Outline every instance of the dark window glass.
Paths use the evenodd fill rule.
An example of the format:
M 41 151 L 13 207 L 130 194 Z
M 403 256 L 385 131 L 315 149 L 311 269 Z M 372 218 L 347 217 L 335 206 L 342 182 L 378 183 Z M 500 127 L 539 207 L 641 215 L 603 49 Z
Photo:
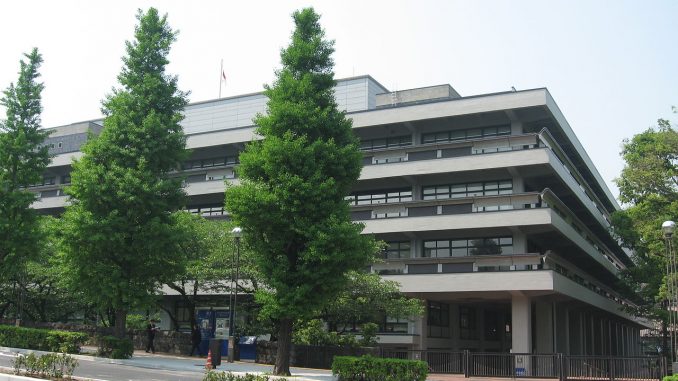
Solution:
M 460 307 L 459 312 L 460 338 L 468 340 L 473 339 L 477 339 L 476 320 L 476 316 L 475 309 L 468 307 Z
M 394 203 L 412 201 L 412 190 L 408 188 L 399 189 L 384 191 L 363 192 L 350 195 L 345 198 L 351 205 L 364 205 L 388 203 Z
M 428 318 L 427 323 L 429 331 L 429 337 L 450 337 L 449 320 L 449 304 L 430 301 L 428 303 Z

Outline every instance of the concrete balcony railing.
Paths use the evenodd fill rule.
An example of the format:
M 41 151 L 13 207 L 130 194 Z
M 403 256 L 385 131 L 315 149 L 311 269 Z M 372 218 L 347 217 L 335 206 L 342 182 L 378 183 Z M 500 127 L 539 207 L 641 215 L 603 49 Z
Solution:
M 572 181 L 571 187 L 581 200 L 607 229 L 610 225 L 610 216 L 605 209 L 602 202 L 596 195 L 553 137 L 545 127 L 537 134 L 510 135 L 463 140 L 452 142 L 421 144 L 364 151 L 363 165 L 367 166 L 427 160 L 431 160 L 514 151 L 520 151 L 541 148 L 548 148 L 561 166 L 559 171 L 568 182 Z
M 558 229 L 568 230 L 564 234 L 572 239 L 585 251 L 614 274 L 626 267 L 601 240 L 597 238 L 557 196 L 548 188 L 540 193 L 527 193 L 507 195 L 469 197 L 457 199 L 414 201 L 396 203 L 353 206 L 351 212 L 354 221 L 364 221 L 397 218 L 409 218 L 458 215 L 476 213 L 511 211 L 523 209 L 542 209 L 547 208 L 556 212 L 554 217 L 559 223 Z
M 390 259 L 382 263 L 372 264 L 371 271 L 382 275 L 415 274 L 456 273 L 481 272 L 506 271 L 515 271 L 538 270 L 542 269 L 543 259 L 543 255 L 536 253 L 526 253 L 528 254 L 496 255 L 482 255 L 459 257 L 444 257 L 430 258 L 426 257 L 414 258 Z

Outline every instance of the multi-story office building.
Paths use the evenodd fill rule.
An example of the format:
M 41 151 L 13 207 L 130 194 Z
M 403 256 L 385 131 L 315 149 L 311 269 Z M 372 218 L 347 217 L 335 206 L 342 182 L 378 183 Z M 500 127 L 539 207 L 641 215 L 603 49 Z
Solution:
M 546 88 L 462 97 L 449 85 L 390 92 L 368 75 L 337 81 L 336 101 L 352 120 L 364 154 L 364 169 L 350 198 L 353 219 L 366 224 L 365 232 L 388 243 L 383 262 L 372 265 L 371 270 L 400 283 L 403 292 L 426 301 L 426 316 L 414 321 L 385 318 L 382 325 L 381 345 L 420 349 L 438 348 L 479 351 L 626 355 L 639 353 L 639 330 L 644 326 L 623 308 L 631 303 L 614 290 L 619 271 L 632 265 L 629 255 L 609 234 L 609 213 L 620 208 Z M 190 104 L 186 107 L 183 125 L 192 157 L 183 166 L 190 211 L 211 218 L 224 218 L 223 199 L 224 179 L 237 184 L 234 169 L 245 144 L 255 138 L 252 117 L 265 110 L 266 97 L 258 93 Z M 33 206 L 46 213 L 60 213 L 68 201 L 60 189 L 69 182 L 70 160 L 81 155 L 79 148 L 89 132 L 101 131 L 101 120 L 56 127 L 48 141 L 55 156 L 42 183 L 32 188 L 42 196 Z

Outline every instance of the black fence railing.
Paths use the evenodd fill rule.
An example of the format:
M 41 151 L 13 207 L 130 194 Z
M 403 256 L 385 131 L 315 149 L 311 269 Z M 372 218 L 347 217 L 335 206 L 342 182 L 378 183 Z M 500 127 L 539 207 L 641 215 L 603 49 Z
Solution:
M 540 378 L 552 378 L 564 381 L 573 380 L 628 381 L 660 380 L 667 373 L 666 360 L 661 357 L 582 356 L 557 354 L 478 353 L 467 351 L 422 350 L 395 350 L 383 349 L 381 353 L 382 357 L 418 360 L 427 362 L 430 373 L 462 374 L 466 377 Z

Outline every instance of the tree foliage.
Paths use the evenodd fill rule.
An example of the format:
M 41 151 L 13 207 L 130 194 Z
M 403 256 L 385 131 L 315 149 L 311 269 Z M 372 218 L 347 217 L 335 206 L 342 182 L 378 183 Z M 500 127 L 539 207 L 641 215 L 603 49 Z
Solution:
M 40 76 L 38 70 L 44 60 L 35 47 L 30 54 L 25 54 L 26 61 L 21 60 L 18 82 L 10 84 L 0 99 L 0 104 L 6 108 L 6 118 L 0 122 L 0 279 L 9 279 L 15 277 L 22 269 L 28 257 L 37 251 L 39 239 L 39 224 L 36 212 L 29 207 L 36 199 L 36 195 L 26 189 L 29 185 L 39 182 L 49 161 L 48 147 L 43 145 L 48 133 L 40 129 L 41 121 L 41 93 L 45 86 L 37 81 Z
M 378 274 L 354 271 L 349 274 L 350 281 L 336 297 L 320 311 L 320 317 L 329 324 L 330 329 L 341 333 L 349 327 L 362 325 L 366 323 L 382 321 L 385 317 L 398 318 L 409 318 L 422 315 L 424 310 L 420 299 L 410 298 L 400 292 L 397 282 L 382 279 Z
M 268 97 L 267 114 L 256 117 L 257 132 L 264 140 L 250 143 L 240 157 L 238 173 L 243 183 L 226 190 L 226 207 L 232 214 L 234 221 L 242 227 L 255 254 L 254 260 L 270 288 L 268 295 L 258 294 L 264 305 L 264 312 L 280 321 L 278 361 L 274 369 L 275 374 L 289 374 L 289 342 L 293 320 L 308 317 L 331 300 L 347 281 L 346 272 L 366 265 L 376 247 L 373 238 L 360 234 L 364 226 L 351 222 L 345 196 L 359 176 L 361 169 L 361 157 L 356 139 L 351 130 L 351 123 L 337 107 L 334 97 L 333 41 L 326 40 L 315 10 L 308 8 L 293 13 L 295 27 L 290 45 L 281 51 L 282 68 L 276 72 L 276 78 L 272 86 L 266 86 L 265 93 Z
M 236 266 L 236 249 L 231 232 L 233 224 L 229 222 L 208 220 L 202 217 L 185 212 L 177 212 L 177 232 L 180 236 L 179 241 L 179 248 L 185 261 L 181 272 L 176 274 L 172 281 L 167 283 L 167 287 L 178 293 L 183 303 L 189 309 L 190 325 L 194 325 L 196 302 L 199 295 L 206 292 L 213 293 L 231 293 L 231 284 L 230 280 L 234 278 Z M 261 277 L 256 274 L 249 250 L 241 250 L 238 267 L 240 280 L 238 290 L 241 295 L 254 293 L 260 287 Z M 171 319 L 177 324 L 173 309 L 162 308 L 168 313 Z
M 59 264 L 55 238 L 60 228 L 60 220 L 45 216 L 40 219 L 40 235 L 42 242 L 38 251 L 26 262 L 23 276 L 14 278 L 0 285 L 0 317 L 19 317 L 20 309 L 22 318 L 30 321 L 47 322 L 64 322 L 79 316 L 88 316 L 92 311 L 91 307 L 86 301 L 79 290 L 69 289 L 64 281 L 63 269 Z
M 171 44 L 176 40 L 176 34 L 169 26 L 166 15 L 161 17 L 156 9 L 151 8 L 146 12 L 138 11 L 134 40 L 126 43 L 127 54 L 123 59 L 124 67 L 118 76 L 119 86 L 103 101 L 104 127 L 99 137 L 90 140 L 82 147 L 83 157 L 73 163 L 72 184 L 67 190 L 72 202 L 65 213 L 62 240 L 65 263 L 69 266 L 72 282 L 100 307 L 110 307 L 116 309 L 116 334 L 123 336 L 126 312 L 134 306 L 147 301 L 161 283 L 171 280 L 172 276 L 180 272 L 183 261 L 178 247 L 177 218 L 172 212 L 182 207 L 184 200 L 181 179 L 169 176 L 185 158 L 185 139 L 180 124 L 187 96 L 177 88 L 177 77 L 165 73 Z
M 659 302 L 667 297 L 664 292 L 666 258 L 661 226 L 664 221 L 674 219 L 678 216 L 678 134 L 667 120 L 658 120 L 658 128 L 651 128 L 624 142 L 621 154 L 626 164 L 620 176 L 616 181 L 620 191 L 620 199 L 627 208 L 614 214 L 612 221 L 615 233 L 621 240 L 624 246 L 634 250 L 635 267 L 628 269 L 623 275 L 625 280 L 645 302 L 638 312 L 646 316 L 666 318 Z

